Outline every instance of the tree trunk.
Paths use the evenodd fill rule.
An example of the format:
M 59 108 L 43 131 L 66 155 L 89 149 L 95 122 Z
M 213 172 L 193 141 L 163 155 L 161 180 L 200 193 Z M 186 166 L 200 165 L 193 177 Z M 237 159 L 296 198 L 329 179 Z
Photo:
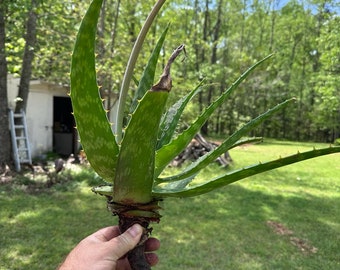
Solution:
M 213 45 L 211 54 L 210 63 L 212 66 L 216 64 L 217 60 L 217 47 L 218 41 L 220 34 L 221 18 L 222 14 L 222 10 L 223 0 L 220 0 L 218 4 L 218 11 L 216 24 L 215 24 L 213 29 L 212 30 L 212 40 L 211 40 Z M 209 9 L 208 1 L 206 1 L 206 11 L 205 20 L 204 35 L 203 39 L 207 42 L 207 26 L 209 18 Z M 207 105 L 209 106 L 211 102 L 213 96 L 214 86 L 210 86 L 208 90 L 207 99 Z M 202 127 L 201 131 L 203 135 L 208 135 L 209 133 L 209 124 L 207 120 Z
M 203 26 L 203 42 L 206 44 L 208 41 L 208 27 L 210 19 L 209 12 L 209 0 L 206 0 L 205 3 L 204 19 Z M 209 123 L 208 119 L 203 125 L 201 128 L 201 133 L 205 135 L 208 135 L 208 121 Z M 203 111 L 205 106 L 203 106 L 204 102 L 203 94 L 201 91 L 199 94 L 199 99 L 200 107 L 201 111 Z M 201 51 L 201 63 L 204 63 L 205 61 L 205 51 L 204 46 Z M 211 94 L 211 89 L 209 89 L 209 93 Z M 208 100 L 207 103 L 208 104 L 209 104 Z
M 36 31 L 37 17 L 36 10 L 37 4 L 36 0 L 31 0 L 31 5 L 26 26 L 26 34 L 25 41 L 26 41 L 23 59 L 18 95 L 19 98 L 16 104 L 15 112 L 19 112 L 22 110 L 26 110 L 27 103 L 32 70 L 32 63 L 34 56 L 34 52 L 36 41 Z
M 11 157 L 10 138 L 8 126 L 9 125 L 8 118 L 8 107 L 7 84 L 7 64 L 5 50 L 5 12 L 4 7 L 2 4 L 0 7 L 0 173 L 2 173 L 7 165 L 9 165 L 11 161 Z

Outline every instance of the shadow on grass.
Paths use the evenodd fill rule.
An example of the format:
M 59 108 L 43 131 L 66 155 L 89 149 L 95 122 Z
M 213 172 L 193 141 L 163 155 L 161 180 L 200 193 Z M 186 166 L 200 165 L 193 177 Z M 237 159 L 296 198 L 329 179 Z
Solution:
M 310 195 L 296 189 L 286 193 L 279 190 L 274 191 L 265 187 L 268 180 L 261 185 L 254 184 L 251 188 L 241 184 L 234 184 L 222 189 L 196 198 L 180 199 L 166 199 L 163 204 L 163 217 L 159 225 L 154 224 L 154 233 L 161 241 L 162 247 L 159 253 L 160 263 L 157 269 L 309 269 L 339 269 L 338 253 L 340 240 L 339 197 L 324 197 Z M 105 208 L 105 198 L 91 194 L 88 188 L 78 184 L 65 191 L 56 191 L 48 193 L 28 194 L 20 190 L 7 193 L 0 185 L 0 203 L 1 207 L 0 222 L 1 237 L 0 258 L 3 269 L 55 269 L 70 249 L 84 237 L 102 227 L 118 223 Z M 275 234 L 267 224 L 270 219 L 279 222 L 291 230 L 295 236 L 310 243 L 318 249 L 317 253 L 305 254 L 290 242 L 289 238 Z
M 302 193 L 276 195 L 268 193 L 264 190 L 251 190 L 238 184 L 234 184 L 221 190 L 197 198 L 185 199 L 179 202 L 173 200 L 166 202 L 164 217 L 159 228 L 161 236 L 165 234 L 166 243 L 162 245 L 167 247 L 160 251 L 160 255 L 164 258 L 164 266 L 160 265 L 159 269 L 319 269 L 339 269 L 338 251 L 340 247 L 339 230 L 340 223 L 339 198 L 326 198 L 311 196 L 306 196 Z M 316 254 L 302 252 L 298 247 L 293 245 L 288 237 L 275 234 L 266 222 L 274 220 L 283 224 L 292 231 L 295 237 L 311 245 L 315 246 L 318 250 Z
M 87 188 L 82 188 L 73 184 L 72 188 L 67 188 L 63 191 L 57 190 L 31 194 L 18 190 L 8 194 L 0 186 L 0 203 L 1 207 L 0 222 L 0 228 L 1 232 L 0 239 L 0 258 L 2 269 L 55 269 L 74 245 L 80 241 L 81 239 L 102 227 L 109 226 L 116 223 L 109 212 L 105 210 L 105 199 L 95 195 Z

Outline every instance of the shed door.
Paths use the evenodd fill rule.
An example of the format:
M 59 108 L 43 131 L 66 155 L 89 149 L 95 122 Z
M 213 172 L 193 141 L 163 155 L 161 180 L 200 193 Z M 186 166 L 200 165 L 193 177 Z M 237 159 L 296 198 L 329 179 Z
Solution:
M 68 156 L 73 153 L 76 154 L 75 144 L 76 140 L 76 133 L 74 128 L 75 124 L 74 118 L 72 114 L 72 110 L 71 99 L 68 97 L 54 97 L 53 102 L 53 148 L 55 152 L 63 156 Z

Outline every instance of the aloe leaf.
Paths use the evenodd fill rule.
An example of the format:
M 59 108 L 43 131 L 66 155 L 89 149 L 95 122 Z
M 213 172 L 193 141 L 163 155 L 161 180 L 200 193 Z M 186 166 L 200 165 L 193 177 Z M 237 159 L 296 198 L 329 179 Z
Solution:
M 258 66 L 265 61 L 269 59 L 273 55 L 269 55 L 255 64 L 246 71 L 214 102 L 201 114 L 191 126 L 168 144 L 159 149 L 156 154 L 156 164 L 155 174 L 158 176 L 164 169 L 178 154 L 182 152 L 196 134 L 211 115 L 226 99 L 237 87 L 242 81 L 246 79 L 249 74 Z
M 157 141 L 157 134 L 160 121 L 168 95 L 168 91 L 155 91 L 149 90 L 139 103 L 129 122 L 124 134 L 118 158 L 116 173 L 114 181 L 114 190 L 113 197 L 115 202 L 123 204 L 140 203 L 147 203 L 152 200 L 151 193 L 154 176 L 154 163 L 155 149 Z
M 246 124 L 229 137 L 219 146 L 212 151 L 209 152 L 192 163 L 184 170 L 180 173 L 176 175 L 163 179 L 163 182 L 170 181 L 174 181 L 184 179 L 189 177 L 194 174 L 198 173 L 200 170 L 204 168 L 212 162 L 218 157 L 230 149 L 234 144 L 238 142 L 238 140 L 261 123 L 269 118 L 278 111 L 284 108 L 288 105 L 296 99 L 289 99 L 279 104 L 274 107 Z
M 179 180 L 176 186 L 174 181 L 173 186 L 167 185 L 163 185 L 161 184 L 154 187 L 153 192 L 153 196 L 164 197 L 188 197 L 200 195 L 222 187 L 235 182 L 242 179 L 261 173 L 268 171 L 291 164 L 303 161 L 309 159 L 321 156 L 340 152 L 340 147 L 331 147 L 327 148 L 321 149 L 316 150 L 316 149 L 302 153 L 297 153 L 297 154 L 264 163 L 261 163 L 237 170 L 209 180 L 201 184 L 189 186 L 187 179 Z M 187 185 L 183 188 L 184 183 L 187 183 Z M 171 189 L 170 187 L 176 187 Z
M 263 138 L 261 137 L 255 137 L 251 138 L 245 138 L 238 141 L 229 148 L 229 150 L 234 148 L 240 146 L 247 144 L 251 144 L 263 142 Z M 167 184 L 172 183 L 172 180 L 169 179 L 170 177 L 166 178 L 159 178 L 155 179 L 155 182 L 156 184 L 167 183 Z M 198 174 L 193 174 L 193 176 L 191 177 L 186 178 L 186 180 L 191 179 L 191 180 Z M 175 182 L 181 182 L 177 180 L 179 179 L 175 180 L 173 181 Z
M 247 144 L 250 144 L 259 143 L 263 142 L 263 138 L 261 137 L 253 137 L 249 138 L 245 138 L 238 141 L 229 148 L 230 149 L 240 146 Z
M 166 113 L 163 115 L 159 131 L 157 149 L 161 148 L 164 145 L 170 142 L 171 139 L 177 126 L 179 120 L 185 108 L 188 103 L 200 90 L 200 88 L 203 83 L 203 80 L 198 86 L 189 93 L 180 99 L 168 109 Z
M 114 182 L 113 199 L 116 203 L 125 204 L 142 204 L 151 202 L 153 198 L 151 194 L 154 180 L 154 174 L 155 152 L 157 141 L 158 130 L 167 99 L 172 86 L 172 81 L 170 75 L 170 66 L 182 50 L 184 50 L 184 45 L 181 45 L 173 52 L 164 70 L 158 83 L 153 86 L 144 96 L 139 103 L 130 120 L 125 132 L 121 145 L 117 163 L 117 167 Z
M 117 142 L 120 142 L 122 138 L 122 131 L 124 111 L 129 86 L 133 75 L 133 71 L 138 57 L 146 36 L 151 26 L 159 11 L 165 2 L 167 0 L 158 0 L 153 7 L 142 27 L 138 35 L 135 43 L 131 52 L 126 68 L 122 82 L 118 104 L 118 111 L 116 115 L 114 129 L 116 133 L 116 138 Z
M 82 21 L 76 40 L 71 62 L 71 72 L 70 76 L 71 84 L 71 90 L 70 95 L 72 102 L 74 116 L 76 121 L 76 125 L 81 141 L 82 146 L 92 167 L 105 181 L 112 182 L 114 177 L 117 155 L 119 150 L 109 122 L 100 97 L 97 83 L 95 65 L 95 38 L 97 26 L 102 0 L 94 0 L 91 4 L 87 12 Z
M 147 90 L 148 90 L 152 87 L 154 80 L 157 63 L 161 49 L 164 43 L 169 27 L 169 25 L 168 25 L 165 30 L 164 30 L 155 47 L 152 53 L 144 70 L 140 80 L 139 79 L 138 87 L 136 91 L 130 107 L 130 113 L 133 113 L 137 105 L 139 100 L 143 97 Z
M 187 178 L 172 182 L 165 182 L 167 183 L 160 182 L 154 185 L 156 186 L 155 190 L 158 190 L 160 185 L 163 191 L 164 190 L 183 190 L 189 183 L 193 181 L 193 180 L 197 175 L 198 174 L 193 174 Z
M 92 191 L 93 192 L 100 195 L 107 196 L 111 196 L 112 198 L 113 190 L 113 186 L 111 185 L 103 185 L 95 187 L 94 187 L 91 189 Z
M 139 84 L 139 80 L 134 76 L 132 76 L 132 80 L 134 83 L 137 88 Z

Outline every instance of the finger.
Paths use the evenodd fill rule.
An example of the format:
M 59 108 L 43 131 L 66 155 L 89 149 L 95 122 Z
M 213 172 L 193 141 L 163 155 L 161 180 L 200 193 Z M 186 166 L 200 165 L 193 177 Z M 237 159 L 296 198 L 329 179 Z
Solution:
M 116 237 L 109 241 L 113 254 L 116 258 L 117 259 L 123 256 L 129 251 L 133 249 L 138 243 L 140 239 L 143 232 L 143 228 L 138 224 L 135 224 L 127 230 L 122 234 Z
M 155 266 L 159 261 L 159 260 L 158 256 L 154 253 L 146 253 L 145 256 L 147 261 L 150 265 L 151 266 Z
M 160 241 L 156 238 L 150 237 L 145 243 L 145 250 L 146 252 L 155 251 L 159 249 L 160 247 Z
M 105 242 L 108 241 L 117 236 L 120 234 L 118 226 L 111 226 L 109 227 L 103 228 L 94 233 L 93 236 L 95 237 L 101 241 Z

